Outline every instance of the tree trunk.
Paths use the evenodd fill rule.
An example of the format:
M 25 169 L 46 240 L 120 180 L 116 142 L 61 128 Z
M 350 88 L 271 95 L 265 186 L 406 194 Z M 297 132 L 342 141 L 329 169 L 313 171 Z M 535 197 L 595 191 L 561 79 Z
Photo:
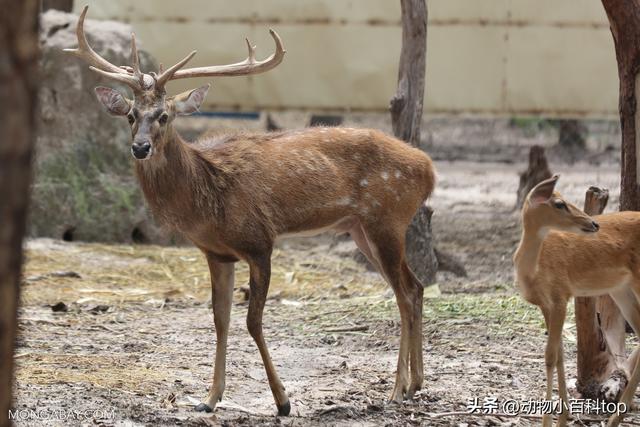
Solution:
M 558 130 L 559 134 L 558 143 L 552 150 L 555 155 L 571 164 L 583 158 L 587 152 L 586 141 L 588 131 L 583 122 L 575 119 L 563 119 L 558 121 Z
M 576 320 L 578 332 L 578 390 L 586 397 L 617 400 L 626 385 L 629 367 L 633 365 L 638 356 L 636 351 L 626 360 L 625 355 L 625 322 L 617 307 L 610 297 L 604 296 L 597 299 L 591 298 L 576 298 Z M 619 110 L 622 135 L 621 156 L 621 183 L 620 210 L 640 210 L 640 174 L 638 170 L 637 152 L 640 148 L 639 135 L 635 130 L 640 124 L 640 112 L 637 108 L 638 97 L 640 93 L 640 3 L 636 0 L 601 0 L 607 14 L 614 42 L 619 76 Z M 599 207 L 598 203 L 594 201 L 592 207 Z M 586 202 L 590 202 L 588 193 Z
M 577 389 L 581 394 L 583 398 L 600 399 L 608 401 L 618 401 L 621 392 L 627 384 L 627 376 L 623 368 L 625 360 L 625 320 L 609 295 L 599 297 L 575 297 L 575 306 L 578 354 L 577 361 Z M 607 203 L 609 195 L 607 190 L 594 187 L 590 187 L 586 194 L 584 208 L 585 213 L 593 216 L 603 213 Z
M 517 193 L 516 209 L 521 209 L 528 193 L 540 182 L 551 177 L 551 174 L 545 154 L 544 148 L 537 145 L 535 145 L 530 148 L 529 157 L 529 161 L 527 169 L 521 173 Z
M 13 369 L 13 349 L 16 336 L 17 312 L 22 256 L 22 241 L 25 229 L 30 180 L 32 149 L 35 138 L 35 122 L 34 117 L 38 78 L 38 22 L 39 0 L 0 0 L 2 34 L 0 38 L 0 105 L 0 389 L 0 426 L 9 425 L 7 414 L 11 406 Z
M 402 20 L 402 48 L 400 57 L 397 92 L 390 101 L 390 107 L 394 136 L 416 146 L 420 145 L 420 128 L 422 120 L 425 79 L 427 23 L 428 14 L 426 0 L 401 0 Z
M 582 151 L 586 150 L 586 144 L 587 128 L 581 121 L 574 119 L 564 119 L 559 121 L 559 135 L 558 144 L 565 149 L 573 151 L 576 150 Z
M 402 28 L 402 46 L 399 65 L 398 82 L 397 91 L 390 101 L 390 108 L 393 130 L 395 136 L 417 147 L 420 143 L 420 128 L 422 120 L 425 79 L 427 23 L 427 7 L 426 0 L 401 0 Z M 406 252 L 409 265 L 424 286 L 434 282 L 437 269 L 437 260 L 434 252 L 430 222 L 432 211 L 426 206 L 422 206 L 416 214 L 407 231 L 406 238 Z
M 640 112 L 637 108 L 640 91 L 640 3 L 636 0 L 601 0 L 607 15 L 614 41 L 619 77 L 619 111 L 622 135 L 621 180 L 620 210 L 640 210 L 640 174 L 638 170 L 637 152 L 640 148 L 639 135 L 636 129 L 640 124 Z

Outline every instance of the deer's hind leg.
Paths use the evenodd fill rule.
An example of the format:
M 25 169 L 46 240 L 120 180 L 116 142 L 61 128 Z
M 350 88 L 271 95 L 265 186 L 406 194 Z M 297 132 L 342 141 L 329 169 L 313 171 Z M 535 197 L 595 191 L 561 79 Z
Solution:
M 634 330 L 637 336 L 640 336 L 640 305 L 638 299 L 640 292 L 640 282 L 637 282 L 632 289 L 635 298 L 631 298 L 627 289 L 623 289 L 615 292 L 611 292 L 610 295 L 620 310 L 624 318 L 631 326 Z M 635 357 L 635 362 L 630 374 L 630 377 L 620 399 L 620 403 L 626 405 L 627 410 L 630 410 L 634 395 L 640 381 L 640 370 L 639 359 Z M 613 414 L 608 421 L 608 426 L 617 426 L 621 422 L 623 414 Z
M 379 228 L 378 224 L 360 225 L 359 230 L 351 231 L 351 235 L 358 246 L 362 251 L 375 265 L 394 291 L 401 318 L 401 333 L 395 386 L 391 397 L 391 401 L 400 402 L 405 398 L 411 398 L 416 390 L 421 388 L 423 379 L 421 322 L 422 306 L 422 287 L 415 287 L 419 282 L 412 280 L 409 268 L 406 264 L 404 253 L 404 227 L 395 227 L 387 223 L 384 229 Z M 411 383 L 408 375 L 411 362 Z

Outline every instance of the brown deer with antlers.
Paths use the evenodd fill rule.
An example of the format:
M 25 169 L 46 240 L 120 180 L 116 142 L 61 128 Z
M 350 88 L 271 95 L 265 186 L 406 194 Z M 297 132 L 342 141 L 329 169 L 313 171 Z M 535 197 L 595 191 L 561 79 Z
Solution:
M 275 67 L 282 61 L 285 51 L 278 35 L 272 31 L 276 52 L 264 61 L 256 60 L 253 46 L 247 41 L 250 56 L 244 61 L 229 65 L 182 69 L 195 52 L 160 74 L 141 72 L 135 41 L 132 34 L 132 66 L 117 66 L 100 57 L 88 44 L 83 28 L 87 10 L 85 6 L 77 26 L 78 48 L 66 50 L 88 62 L 93 70 L 107 78 L 126 84 L 134 91 L 133 101 L 111 88 L 96 87 L 97 98 L 112 115 L 128 117 L 132 133 L 132 153 L 136 160 L 135 169 L 146 199 L 155 216 L 165 224 L 184 234 L 205 254 L 211 273 L 214 319 L 217 338 L 213 383 L 208 396 L 195 410 L 210 412 L 222 397 L 225 385 L 226 350 L 234 281 L 234 263 L 240 260 L 247 262 L 250 270 L 250 298 L 247 319 L 247 327 L 260 352 L 279 414 L 288 415 L 290 411 L 289 399 L 272 363 L 262 331 L 262 317 L 270 281 L 270 259 L 275 239 L 282 235 L 312 234 L 328 230 L 350 233 L 357 245 L 393 288 L 401 316 L 401 338 L 393 400 L 399 402 L 412 396 L 423 384 L 422 335 L 423 288 L 407 265 L 404 252 L 405 232 L 415 212 L 433 191 L 435 178 L 432 162 L 426 154 L 376 130 L 328 128 L 261 134 L 230 134 L 187 143 L 176 132 L 172 124 L 175 117 L 196 112 L 208 91 L 208 85 L 171 97 L 166 97 L 165 84 L 171 80 L 193 77 L 246 75 L 264 72 Z

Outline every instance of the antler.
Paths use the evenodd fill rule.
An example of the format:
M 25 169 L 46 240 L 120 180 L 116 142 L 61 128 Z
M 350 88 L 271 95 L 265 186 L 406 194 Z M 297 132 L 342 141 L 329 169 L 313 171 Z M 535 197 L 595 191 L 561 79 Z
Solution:
M 153 73 L 147 74 L 140 72 L 139 60 L 134 33 L 132 34 L 131 49 L 131 56 L 132 66 L 117 66 L 109 62 L 96 53 L 89 44 L 84 33 L 84 22 L 89 6 L 85 6 L 79 18 L 76 31 L 78 42 L 78 48 L 64 50 L 90 63 L 90 69 L 110 79 L 118 81 L 127 85 L 137 92 L 151 89 L 162 90 L 168 81 L 185 78 L 212 76 L 233 76 L 257 74 L 273 69 L 282 62 L 285 52 L 282 41 L 277 33 L 271 29 L 269 31 L 276 44 L 276 51 L 263 61 L 257 61 L 255 57 L 255 47 L 245 38 L 249 53 L 245 60 L 237 63 L 219 66 L 198 67 L 180 70 L 197 52 L 193 51 L 178 63 L 164 71 L 160 70 L 160 76 Z
M 139 59 L 134 34 L 132 34 L 132 52 L 131 52 L 133 68 L 131 69 L 132 73 L 128 72 L 126 66 L 125 68 L 117 66 L 104 59 L 92 49 L 87 40 L 84 30 L 84 22 L 89 6 L 85 6 L 79 18 L 76 30 L 78 44 L 78 48 L 72 49 L 64 49 L 64 51 L 72 54 L 84 60 L 90 64 L 90 69 L 110 79 L 118 81 L 129 86 L 135 91 L 140 91 L 152 87 L 154 83 L 153 78 L 140 72 L 139 63 Z
M 255 50 L 256 46 L 252 46 L 248 39 L 246 41 L 249 53 L 247 58 L 244 61 L 232 64 L 217 66 L 198 67 L 181 70 L 179 69 L 183 66 L 195 55 L 196 51 L 192 52 L 179 63 L 168 69 L 157 78 L 157 85 L 161 87 L 169 81 L 179 79 L 196 77 L 215 76 L 235 76 L 255 74 L 264 72 L 273 69 L 282 62 L 285 52 L 281 38 L 274 30 L 270 29 L 270 33 L 276 44 L 276 51 L 270 56 L 262 61 L 256 61 L 255 56 Z

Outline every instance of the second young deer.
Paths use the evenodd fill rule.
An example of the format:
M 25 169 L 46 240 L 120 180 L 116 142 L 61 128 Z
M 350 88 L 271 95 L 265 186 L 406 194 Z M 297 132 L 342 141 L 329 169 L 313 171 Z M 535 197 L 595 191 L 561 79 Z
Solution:
M 568 397 L 565 376 L 562 343 L 562 332 L 569 300 L 576 296 L 593 296 L 609 294 L 635 332 L 640 336 L 640 312 L 638 302 L 640 291 L 640 212 L 620 212 L 601 215 L 592 218 L 564 199 L 554 188 L 558 180 L 557 175 L 538 184 L 528 195 L 522 210 L 522 238 L 514 256 L 517 283 L 523 298 L 540 308 L 544 317 L 548 332 L 545 354 L 546 376 L 546 400 L 552 400 L 554 369 L 557 373 L 560 404 L 568 405 Z M 640 372 L 637 362 L 631 370 L 628 383 L 619 401 L 630 408 L 640 377 Z M 623 414 L 612 414 L 608 422 L 609 427 L 620 424 Z M 568 413 L 565 406 L 557 425 L 566 425 Z M 547 415 L 542 423 L 546 426 L 551 425 L 551 417 Z
M 248 262 L 250 273 L 250 297 L 246 325 L 259 350 L 279 414 L 290 414 L 289 400 L 273 364 L 263 335 L 262 318 L 270 282 L 271 254 L 276 238 L 283 235 L 312 234 L 327 230 L 349 233 L 357 245 L 393 288 L 401 316 L 401 333 L 395 385 L 391 398 L 396 402 L 411 397 L 423 384 L 422 325 L 423 288 L 408 266 L 405 257 L 405 233 L 412 217 L 433 191 L 436 176 L 430 158 L 421 151 L 378 131 L 365 129 L 319 128 L 287 132 L 256 134 L 237 133 L 201 139 L 187 144 L 176 131 L 172 123 L 176 117 L 196 112 L 209 89 L 208 85 L 171 97 L 166 95 L 165 84 L 171 80 L 191 77 L 247 75 L 271 70 L 281 62 L 285 52 L 279 37 L 272 31 L 276 52 L 264 61 L 256 60 L 253 46 L 249 42 L 249 57 L 244 61 L 230 65 L 182 69 L 195 52 L 164 72 L 144 73 L 140 70 L 135 40 L 132 36 L 132 66 L 116 66 L 98 55 L 89 45 L 84 35 L 83 24 L 87 11 L 86 6 L 77 25 L 78 48 L 69 51 L 88 62 L 93 70 L 107 78 L 128 85 L 133 91 L 133 100 L 113 89 L 102 87 L 95 89 L 98 99 L 110 114 L 127 118 L 131 126 L 132 140 L 131 151 L 135 159 L 135 171 L 149 206 L 159 220 L 186 236 L 203 252 L 211 272 L 214 318 L 217 340 L 213 380 L 208 397 L 195 408 L 200 411 L 211 411 L 222 397 L 225 386 L 226 353 L 234 279 L 234 263 L 240 260 Z

